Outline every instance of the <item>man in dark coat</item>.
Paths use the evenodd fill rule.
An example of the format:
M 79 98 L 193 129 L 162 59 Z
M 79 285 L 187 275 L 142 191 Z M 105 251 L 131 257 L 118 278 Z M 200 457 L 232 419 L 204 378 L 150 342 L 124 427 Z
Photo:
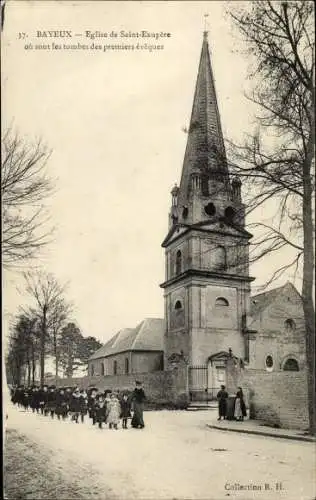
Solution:
M 132 419 L 131 424 L 133 428 L 139 428 L 143 429 L 145 426 L 143 418 L 144 400 L 145 402 L 146 397 L 140 381 L 136 381 L 136 386 L 132 394 L 131 399 L 133 406 L 134 413 Z
M 35 410 L 38 414 L 39 410 L 39 390 L 37 386 L 34 386 L 32 389 L 31 396 L 30 405 L 34 414 Z
M 79 388 L 75 388 L 75 389 L 72 394 L 70 401 L 71 420 L 77 422 L 75 423 L 79 423 L 80 407 L 80 392 Z
M 30 402 L 31 390 L 29 387 L 25 387 L 22 396 L 22 404 L 25 410 L 27 410 L 29 406 Z
M 58 392 L 57 390 L 56 397 L 56 414 L 59 421 L 61 416 L 63 420 L 67 417 L 68 410 L 68 407 L 67 402 L 65 396 L 65 392 L 64 388 L 60 388 Z
M 47 385 L 45 385 L 40 389 L 39 394 L 39 406 L 42 414 L 47 415 L 48 411 L 47 409 L 48 397 L 48 389 Z
M 52 419 L 54 416 L 56 409 L 56 390 L 55 386 L 51 386 L 48 393 L 48 399 L 47 408 L 50 413 Z
M 92 424 L 95 425 L 96 421 L 96 406 L 97 398 L 96 398 L 98 390 L 96 389 L 98 388 L 93 388 L 91 389 L 90 389 L 88 397 L 88 406 L 89 418 L 92 419 Z
M 227 411 L 227 402 L 228 394 L 226 390 L 224 385 L 221 385 L 221 390 L 218 392 L 217 397 L 218 403 L 219 415 L 218 420 L 221 420 L 221 418 L 226 419 Z
M 87 413 L 88 401 L 88 396 L 85 390 L 81 388 L 80 393 L 80 398 L 79 396 L 80 404 L 80 412 L 81 422 L 84 423 L 84 417 Z

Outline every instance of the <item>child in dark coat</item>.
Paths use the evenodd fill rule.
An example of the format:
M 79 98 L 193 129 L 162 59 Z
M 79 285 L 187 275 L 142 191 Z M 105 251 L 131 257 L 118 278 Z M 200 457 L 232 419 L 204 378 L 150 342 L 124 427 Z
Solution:
M 87 412 L 88 402 L 88 396 L 85 390 L 83 389 L 81 390 L 80 391 L 80 410 L 81 422 L 84 423 L 84 416 L 85 416 Z
M 72 395 L 70 405 L 70 411 L 72 415 L 71 418 L 71 420 L 77 422 L 75 423 L 79 423 L 80 407 L 80 393 L 79 388 L 76 388 Z
M 96 413 L 97 393 L 97 389 L 91 389 L 90 396 L 89 394 L 88 401 L 88 406 L 89 418 L 92 419 L 92 424 L 95 425 L 96 421 Z
M 67 416 L 68 412 L 68 406 L 65 394 L 65 390 L 62 388 L 57 392 L 56 397 L 56 415 L 59 420 L 61 416 L 64 421 Z
M 122 427 L 123 429 L 127 429 L 127 422 L 128 418 L 131 418 L 131 402 L 127 394 L 123 394 L 123 396 L 120 402 L 121 409 Z
M 106 422 L 106 402 L 104 396 L 101 394 L 97 396 L 97 400 L 95 406 L 95 410 L 96 422 L 97 422 L 100 429 L 102 428 L 102 424 Z

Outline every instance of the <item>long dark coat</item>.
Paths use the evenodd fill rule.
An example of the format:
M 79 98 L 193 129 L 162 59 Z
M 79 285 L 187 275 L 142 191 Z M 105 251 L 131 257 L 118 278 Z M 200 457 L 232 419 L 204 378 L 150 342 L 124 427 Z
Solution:
M 226 417 L 227 411 L 227 403 L 228 393 L 224 390 L 220 390 L 217 395 L 218 404 L 219 416 L 222 417 Z
M 130 418 L 131 416 L 131 402 L 128 398 L 127 400 L 122 399 L 120 400 L 121 412 L 121 418 Z
M 80 395 L 75 395 L 75 393 L 73 393 L 70 402 L 70 411 L 74 413 L 80 413 L 81 408 L 80 403 Z
M 52 390 L 48 392 L 47 407 L 48 410 L 54 412 L 56 408 L 56 391 L 54 390 Z
M 88 403 L 88 399 L 86 394 L 82 393 L 80 393 L 79 401 L 80 405 L 80 413 L 85 415 L 87 413 Z
M 57 392 L 56 397 L 56 414 L 59 415 L 66 416 L 68 411 L 68 405 L 65 393 Z
M 39 402 L 41 406 L 46 406 L 48 402 L 48 391 L 43 391 L 45 390 L 41 389 L 39 391 Z
M 106 402 L 104 401 L 97 400 L 94 410 L 95 412 L 96 421 L 99 423 L 101 423 L 106 422 L 107 406 Z
M 140 427 L 144 427 L 143 412 L 144 406 L 144 402 L 146 398 L 144 391 L 142 388 L 136 388 L 133 392 L 131 400 L 132 400 L 133 408 L 134 412 L 133 417 L 131 423 L 132 427 L 136 428 Z
M 94 396 L 90 395 L 88 399 L 88 406 L 89 418 L 93 418 L 92 419 L 96 416 L 96 407 L 97 401 L 96 396 Z

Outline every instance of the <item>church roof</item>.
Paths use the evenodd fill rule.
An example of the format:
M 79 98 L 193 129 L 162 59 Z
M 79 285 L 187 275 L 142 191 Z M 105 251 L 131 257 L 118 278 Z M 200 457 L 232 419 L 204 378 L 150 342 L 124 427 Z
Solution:
M 121 352 L 142 350 L 145 351 L 163 351 L 164 325 L 164 320 L 159 318 L 147 318 L 134 328 L 126 328 L 121 330 L 116 334 L 103 346 L 92 355 L 89 359 L 90 360 L 107 357 Z
M 212 70 L 207 35 L 204 31 L 204 35 L 192 110 L 187 143 L 182 172 L 179 195 L 179 206 L 186 205 L 187 201 L 190 178 L 191 173 L 198 171 L 206 173 L 212 179 L 212 172 L 214 178 L 220 173 L 228 182 L 228 170 L 224 143 L 216 95 L 214 78 Z
M 250 300 L 250 316 L 253 318 L 257 317 L 259 314 L 275 301 L 279 295 L 285 292 L 286 290 L 291 289 L 295 291 L 295 293 L 299 295 L 298 291 L 296 289 L 292 283 L 288 282 L 286 284 L 259 294 L 252 296 Z

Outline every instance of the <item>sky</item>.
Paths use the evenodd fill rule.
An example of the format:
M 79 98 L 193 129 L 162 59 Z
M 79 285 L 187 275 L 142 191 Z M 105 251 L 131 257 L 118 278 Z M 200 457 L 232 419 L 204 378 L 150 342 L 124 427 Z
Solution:
M 223 1 L 199 2 L 186 2 L 30 1 L 7 1 L 2 44 L 2 113 L 4 126 L 13 125 L 26 140 L 31 141 L 41 137 L 52 151 L 47 167 L 50 175 L 56 179 L 56 191 L 47 203 L 55 229 L 54 240 L 38 259 L 38 264 L 51 273 L 62 283 L 68 283 L 67 297 L 74 305 L 73 317 L 85 336 L 92 335 L 104 342 L 122 328 L 135 326 L 146 317 L 164 317 L 163 291 L 158 285 L 164 281 L 164 250 L 160 247 L 168 228 L 168 213 L 171 201 L 170 191 L 175 182 L 179 183 L 187 135 L 182 130 L 189 122 L 201 48 L 206 12 L 212 63 L 224 137 L 237 142 L 254 126 L 253 110 L 243 95 L 249 84 L 246 79 L 249 62 L 242 52 L 242 45 L 225 14 L 227 3 Z M 138 40 L 126 37 L 89 39 L 84 35 L 86 31 L 107 33 L 136 31 L 168 32 L 172 36 L 158 40 L 142 39 L 140 44 L 164 45 L 162 50 L 99 50 L 90 47 L 92 43 L 136 44 Z M 7 321 L 27 299 L 16 291 L 24 287 L 20 272 L 5 271 L 3 282 L 5 330 Z M 253 292 L 263 283 L 275 262 L 271 260 L 253 266 L 250 273 L 257 278 L 253 286 Z M 83 36 L 70 39 L 36 38 L 37 31 L 70 30 Z M 36 45 L 53 43 L 57 44 L 88 45 L 88 49 L 35 49 Z M 284 276 L 273 285 L 282 285 L 288 278 Z M 27 33 L 27 38 L 19 40 L 19 33 Z M 258 212 L 258 220 L 266 214 Z M 24 48 L 31 42 L 33 49 Z

